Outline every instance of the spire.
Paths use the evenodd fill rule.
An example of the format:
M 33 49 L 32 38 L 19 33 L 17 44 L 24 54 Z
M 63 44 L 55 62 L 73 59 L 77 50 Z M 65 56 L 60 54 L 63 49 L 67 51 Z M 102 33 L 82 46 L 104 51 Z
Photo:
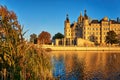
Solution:
M 80 12 L 80 16 L 82 16 L 82 12 Z
M 83 19 L 82 12 L 80 12 L 80 16 L 78 18 L 78 23 L 81 23 Z
M 69 22 L 69 17 L 67 13 L 66 18 L 66 22 Z
M 66 16 L 66 20 L 69 20 L 69 17 L 67 13 Z
M 84 11 L 84 18 L 87 19 L 88 19 L 87 12 L 86 8 Z
M 84 13 L 85 16 L 87 11 L 87 10 L 85 8 Z

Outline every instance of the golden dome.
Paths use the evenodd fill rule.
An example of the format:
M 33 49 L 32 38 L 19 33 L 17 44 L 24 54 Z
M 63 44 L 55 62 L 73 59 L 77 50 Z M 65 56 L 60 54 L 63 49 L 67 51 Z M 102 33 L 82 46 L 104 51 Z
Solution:
M 108 17 L 104 17 L 103 19 L 104 21 L 108 21 Z

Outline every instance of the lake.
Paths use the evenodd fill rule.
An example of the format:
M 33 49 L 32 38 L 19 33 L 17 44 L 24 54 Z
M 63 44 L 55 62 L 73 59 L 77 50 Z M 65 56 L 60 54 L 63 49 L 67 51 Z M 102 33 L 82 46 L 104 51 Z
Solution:
M 59 78 L 61 80 L 120 80 L 120 52 L 103 51 L 52 51 L 51 53 L 50 51 L 51 57 L 51 59 L 53 67 L 53 75 L 55 78 Z

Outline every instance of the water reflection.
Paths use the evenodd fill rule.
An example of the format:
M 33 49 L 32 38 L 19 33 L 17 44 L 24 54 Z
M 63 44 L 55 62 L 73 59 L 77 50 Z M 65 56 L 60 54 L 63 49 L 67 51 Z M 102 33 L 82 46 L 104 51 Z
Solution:
M 53 51 L 55 52 L 51 52 L 53 67 L 54 65 L 53 74 L 55 77 L 60 79 L 61 80 L 120 80 L 120 54 L 119 54 L 120 52 L 104 52 L 106 51 L 102 52 L 88 52 L 82 51 L 84 52 L 77 51 L 73 52 L 75 51 L 70 52 L 72 51 L 65 51 L 67 52 L 59 51 L 61 52 L 57 51 Z
M 53 70 L 53 74 L 55 78 L 60 78 L 64 80 L 65 78 L 65 73 L 66 75 L 65 71 L 65 67 L 64 58 L 61 54 L 57 59 L 54 55 L 52 58 L 53 66 L 54 66 Z

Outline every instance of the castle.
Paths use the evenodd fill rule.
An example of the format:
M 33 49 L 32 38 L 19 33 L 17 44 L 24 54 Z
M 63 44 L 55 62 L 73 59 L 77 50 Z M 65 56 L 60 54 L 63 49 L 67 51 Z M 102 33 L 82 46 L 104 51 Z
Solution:
M 87 46 L 89 44 L 95 44 L 93 43 L 100 44 L 105 44 L 105 41 L 107 33 L 108 32 L 112 30 L 117 34 L 120 34 L 120 21 L 118 17 L 117 20 L 110 20 L 106 17 L 105 17 L 99 21 L 100 20 L 90 20 L 86 12 L 87 12 L 85 9 L 84 13 L 84 17 L 81 13 L 80 16 L 78 18 L 77 22 L 75 22 L 71 24 L 69 18 L 67 14 L 66 19 L 64 23 L 64 38 L 62 39 L 56 39 L 56 45 L 76 45 L 80 46 L 81 45 L 85 46 L 85 45 Z

